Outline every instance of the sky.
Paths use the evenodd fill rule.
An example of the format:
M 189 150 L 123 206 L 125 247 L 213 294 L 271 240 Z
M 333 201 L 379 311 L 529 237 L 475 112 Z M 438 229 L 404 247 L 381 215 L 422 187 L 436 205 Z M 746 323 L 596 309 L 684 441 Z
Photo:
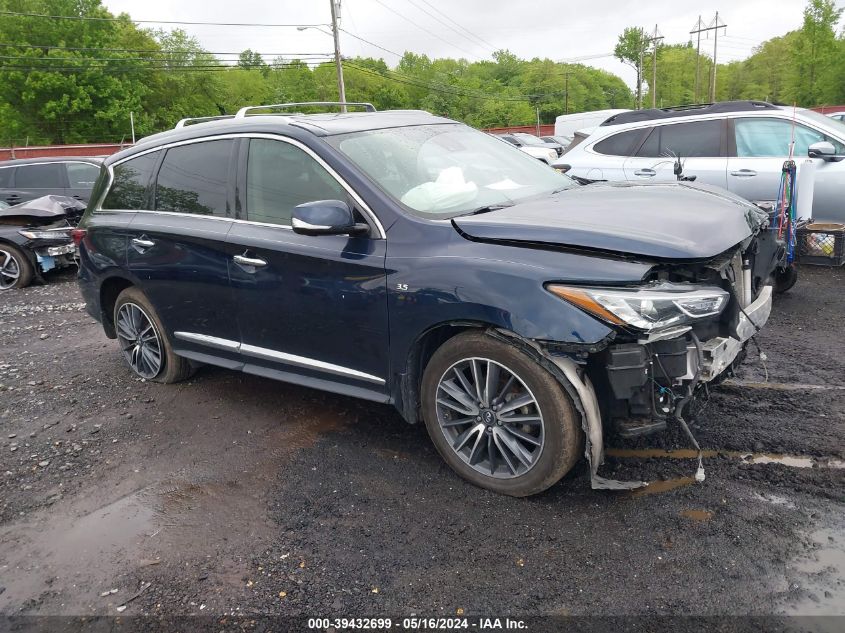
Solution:
M 522 58 L 547 58 L 559 61 L 577 61 L 615 73 L 633 86 L 635 79 L 634 71 L 611 56 L 619 34 L 628 26 L 641 26 L 652 32 L 656 24 L 665 44 L 687 42 L 698 19 L 710 25 L 717 11 L 726 28 L 720 31 L 718 42 L 718 61 L 724 62 L 746 58 L 762 41 L 800 27 L 805 0 L 734 0 L 725 4 L 708 0 L 641 0 L 634 2 L 619 0 L 594 0 L 584 3 L 544 0 L 341 0 L 341 28 L 382 48 L 371 45 L 341 32 L 342 55 L 382 57 L 392 67 L 400 60 L 396 55 L 408 50 L 434 57 L 462 57 L 470 60 L 491 59 L 492 51 L 505 48 Z M 304 25 L 330 24 L 330 0 L 178 0 L 104 0 L 104 5 L 114 13 L 127 12 L 135 20 L 163 20 Z M 330 35 L 315 28 L 299 31 L 295 26 L 247 27 L 192 25 L 182 27 L 211 52 L 237 52 L 248 48 L 261 52 L 269 62 L 275 54 L 331 53 L 334 47 Z M 709 38 L 702 36 L 702 51 L 713 51 L 712 31 Z

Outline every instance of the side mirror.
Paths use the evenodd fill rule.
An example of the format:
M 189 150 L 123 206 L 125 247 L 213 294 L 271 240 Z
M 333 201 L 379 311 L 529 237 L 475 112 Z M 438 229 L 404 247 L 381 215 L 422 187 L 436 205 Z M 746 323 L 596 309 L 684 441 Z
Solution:
M 832 143 L 825 141 L 820 141 L 809 146 L 808 151 L 808 156 L 811 158 L 820 158 L 824 160 L 833 159 L 836 155 L 836 150 Z
M 300 204 L 293 209 L 292 218 L 292 228 L 295 233 L 306 235 L 358 235 L 369 231 L 369 225 L 362 223 L 356 223 L 353 212 L 347 203 L 339 200 L 324 200 Z

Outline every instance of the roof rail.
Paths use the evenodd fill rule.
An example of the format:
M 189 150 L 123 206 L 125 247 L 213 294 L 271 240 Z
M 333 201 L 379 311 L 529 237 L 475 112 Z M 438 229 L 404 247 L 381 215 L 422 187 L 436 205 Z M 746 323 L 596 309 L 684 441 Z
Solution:
M 376 112 L 376 108 L 371 103 L 363 102 L 336 102 L 327 101 L 323 102 L 308 102 L 288 103 L 264 105 L 248 106 L 239 109 L 234 118 L 244 118 L 251 110 L 266 109 L 287 109 L 299 107 L 327 106 L 362 107 L 368 112 Z
M 600 126 L 608 126 L 636 122 L 708 114 L 779 109 L 776 105 L 763 101 L 731 101 L 701 104 L 686 105 L 655 109 L 634 110 L 613 115 L 604 121 Z
M 178 129 L 184 127 L 189 124 L 216 120 L 227 119 L 233 118 L 233 115 L 220 115 L 216 116 L 196 117 L 181 119 L 176 125 L 174 129 Z

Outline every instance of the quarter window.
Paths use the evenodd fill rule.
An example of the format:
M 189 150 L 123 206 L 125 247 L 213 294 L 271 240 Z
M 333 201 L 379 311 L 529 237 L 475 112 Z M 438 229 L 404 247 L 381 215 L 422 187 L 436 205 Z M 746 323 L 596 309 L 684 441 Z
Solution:
M 100 167 L 87 163 L 67 163 L 67 172 L 69 183 L 69 187 L 73 189 L 92 189 L 100 171 Z
M 156 151 L 125 161 L 113 167 L 114 178 L 111 187 L 102 204 L 102 209 L 141 210 L 147 208 L 146 198 L 147 188 L 150 182 L 153 170 L 162 152 Z
M 52 164 L 32 165 L 24 165 L 18 167 L 15 175 L 15 188 L 40 189 L 63 189 L 65 186 L 62 171 L 64 166 L 59 163 L 50 163 Z
M 619 133 L 598 142 L 592 149 L 601 154 L 615 156 L 632 156 L 643 134 L 643 130 L 639 129 Z
M 229 162 L 234 140 L 218 140 L 195 143 L 168 149 L 158 174 L 155 191 L 155 209 L 159 210 L 202 215 L 227 216 L 228 208 L 228 190 Z
M 795 146 L 792 155 L 802 157 L 807 156 L 809 146 L 816 142 L 825 141 L 832 142 L 838 153 L 845 152 L 845 145 L 829 137 L 823 133 L 804 126 L 780 119 L 751 119 L 735 119 L 736 153 L 737 157 L 787 157 L 794 134 Z
M 643 157 L 722 157 L 721 140 L 724 121 L 720 120 L 701 121 L 661 125 L 654 128 L 636 155 Z
M 252 221 L 284 225 L 290 225 L 293 210 L 297 205 L 318 200 L 347 200 L 347 194 L 343 187 L 316 161 L 300 148 L 285 142 L 266 139 L 251 139 L 248 154 L 246 193 L 247 218 Z

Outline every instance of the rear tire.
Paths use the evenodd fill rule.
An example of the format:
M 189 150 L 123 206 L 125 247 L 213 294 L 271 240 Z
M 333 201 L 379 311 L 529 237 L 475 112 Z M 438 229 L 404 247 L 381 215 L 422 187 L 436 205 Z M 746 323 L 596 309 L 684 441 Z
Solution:
M 135 287 L 128 287 L 119 294 L 115 303 L 113 317 L 117 339 L 128 365 L 136 375 L 150 381 L 168 384 L 188 379 L 195 371 L 190 362 L 174 353 L 169 339 L 155 310 L 141 291 Z
M 34 275 L 34 268 L 28 256 L 20 249 L 7 243 L 0 243 L 0 291 L 24 288 L 30 284 Z
M 506 495 L 522 497 L 539 493 L 556 483 L 575 465 L 583 451 L 583 436 L 573 403 L 556 378 L 519 349 L 477 331 L 470 331 L 451 338 L 434 353 L 424 372 L 421 391 L 423 417 L 429 434 L 440 455 L 458 474 L 475 485 Z

